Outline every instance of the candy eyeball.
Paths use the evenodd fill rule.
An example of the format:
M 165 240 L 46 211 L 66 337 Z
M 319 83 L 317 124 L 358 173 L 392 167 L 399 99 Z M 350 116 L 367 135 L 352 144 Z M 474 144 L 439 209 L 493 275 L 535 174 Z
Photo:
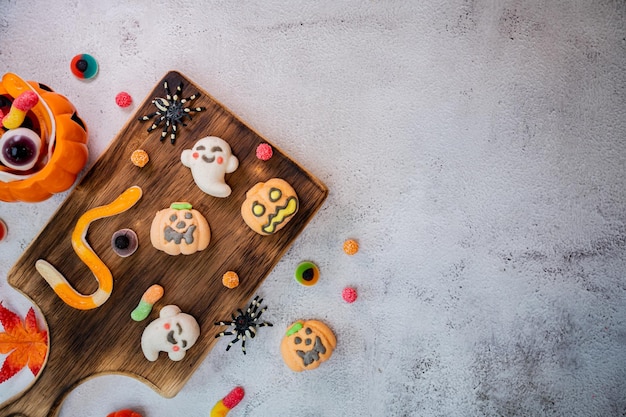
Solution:
M 35 132 L 27 128 L 11 129 L 5 132 L 0 139 L 0 162 L 7 167 L 15 170 L 26 171 L 34 167 L 38 161 L 41 147 L 41 139 Z
M 74 56 L 70 64 L 70 70 L 74 76 L 80 79 L 84 79 L 88 80 L 93 78 L 97 75 L 98 71 L 98 64 L 95 58 L 88 54 L 79 54 Z
M 295 277 L 296 281 L 302 285 L 307 286 L 312 286 L 316 284 L 319 278 L 319 268 L 315 264 L 311 262 L 306 261 L 299 264 L 295 272 Z
M 111 246 L 113 250 L 118 256 L 123 257 L 127 257 L 133 254 L 137 250 L 138 246 L 138 239 L 136 234 L 133 230 L 129 229 L 122 229 L 115 232 L 112 237 L 111 242 Z

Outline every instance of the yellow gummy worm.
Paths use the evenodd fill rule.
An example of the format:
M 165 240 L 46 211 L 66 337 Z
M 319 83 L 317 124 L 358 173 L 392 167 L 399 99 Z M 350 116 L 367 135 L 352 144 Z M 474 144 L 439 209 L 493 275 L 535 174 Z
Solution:
M 211 411 L 210 416 L 211 417 L 224 417 L 229 413 L 230 409 L 224 405 L 222 399 L 215 404 L 215 405 Z
M 92 295 L 84 295 L 76 291 L 62 274 L 54 266 L 40 258 L 35 264 L 36 269 L 49 284 L 57 295 L 69 306 L 82 310 L 97 308 L 107 301 L 111 294 L 113 285 L 113 278 L 109 269 L 96 254 L 86 240 L 87 231 L 90 224 L 95 220 L 120 214 L 135 205 L 142 195 L 142 189 L 137 186 L 132 186 L 123 192 L 119 197 L 109 204 L 91 209 L 84 213 L 76 223 L 71 239 L 74 250 L 81 260 L 87 265 L 94 275 L 99 285 L 98 289 Z

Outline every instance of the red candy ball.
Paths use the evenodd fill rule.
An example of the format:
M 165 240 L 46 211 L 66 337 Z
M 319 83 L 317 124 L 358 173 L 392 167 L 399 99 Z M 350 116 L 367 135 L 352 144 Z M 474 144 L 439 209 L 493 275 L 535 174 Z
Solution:
M 116 104 L 120 107 L 124 108 L 130 106 L 132 103 L 132 97 L 126 92 L 121 92 L 117 94 L 115 98 Z
M 342 297 L 347 303 L 351 303 L 355 302 L 357 298 L 357 294 L 356 289 L 355 289 L 351 287 L 347 287 L 343 289 L 342 293 Z
M 273 153 L 272 147 L 269 144 L 265 143 L 261 143 L 263 144 L 259 144 L 256 150 L 256 155 L 258 159 L 265 161 L 269 160 L 272 157 Z

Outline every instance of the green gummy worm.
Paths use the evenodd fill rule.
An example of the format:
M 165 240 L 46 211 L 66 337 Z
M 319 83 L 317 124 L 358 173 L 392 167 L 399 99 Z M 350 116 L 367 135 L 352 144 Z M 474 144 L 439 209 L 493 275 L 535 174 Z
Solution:
M 131 316 L 131 318 L 135 321 L 141 321 L 147 318 L 150 313 L 152 309 L 153 305 L 143 300 L 141 300 L 136 308 L 132 311 Z

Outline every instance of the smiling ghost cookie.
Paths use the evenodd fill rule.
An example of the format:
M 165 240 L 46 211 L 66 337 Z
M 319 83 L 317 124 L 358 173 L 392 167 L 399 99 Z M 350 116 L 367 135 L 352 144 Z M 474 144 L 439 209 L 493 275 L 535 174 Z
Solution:
M 255 232 L 262 235 L 271 235 L 283 228 L 294 216 L 298 210 L 299 206 L 299 199 L 293 187 L 286 181 L 280 178 L 273 178 L 265 182 L 259 182 L 249 189 L 246 194 L 246 198 L 241 207 L 241 215 L 247 225 Z
M 200 332 L 200 328 L 194 317 L 181 311 L 179 307 L 175 305 L 167 305 L 160 310 L 159 317 L 153 321 L 145 328 L 141 338 L 141 347 L 145 357 L 150 361 L 156 361 L 161 351 L 168 353 L 169 358 L 174 361 L 179 361 L 183 359 L 187 350 L 193 346 L 199 337 Z
M 287 331 L 281 342 L 280 348 L 283 359 L 287 366 L 294 371 L 298 372 L 317 368 L 320 364 L 330 358 L 336 345 L 336 337 L 330 328 L 322 322 L 317 320 L 311 320 L 305 321 L 299 320 L 292 324 Z
M 209 225 L 205 217 L 186 202 L 175 202 L 168 208 L 158 211 L 155 216 L 151 225 L 150 236 L 152 245 L 157 249 L 165 252 L 170 255 L 176 255 L 183 254 L 188 255 L 206 249 L 210 241 L 211 234 Z
M 225 175 L 233 172 L 238 168 L 239 162 L 236 156 L 234 156 L 228 143 L 219 137 L 209 136 L 198 140 L 194 145 L 193 148 L 184 150 L 181 155 L 181 161 L 183 165 L 190 168 L 195 183 L 202 191 L 212 196 L 222 198 L 228 197 L 231 193 L 231 189 L 225 181 Z

